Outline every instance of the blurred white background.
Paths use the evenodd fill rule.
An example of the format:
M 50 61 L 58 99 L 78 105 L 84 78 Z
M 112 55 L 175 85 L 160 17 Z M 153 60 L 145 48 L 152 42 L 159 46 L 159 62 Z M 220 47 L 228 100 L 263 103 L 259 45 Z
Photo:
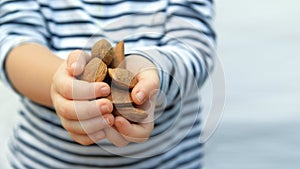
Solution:
M 218 34 L 218 55 L 222 63 L 226 78 L 226 98 L 224 114 L 220 125 L 216 132 L 206 145 L 205 169 L 280 169 L 284 168 L 295 169 L 300 168 L 300 65 L 300 1 L 294 0 L 253 0 L 249 1 L 233 0 L 216 0 L 216 22 L 215 27 Z M 8 168 L 5 156 L 7 138 L 11 133 L 13 125 L 16 121 L 16 109 L 19 105 L 14 102 L 18 98 L 0 83 L 0 169 Z
M 300 14 L 300 1 L 294 0 L 253 0 L 249 1 L 231 0 L 216 0 L 216 23 L 215 27 L 218 34 L 218 55 L 222 63 L 225 74 L 226 82 L 226 97 L 225 108 L 222 121 L 217 131 L 209 141 L 207 145 L 205 161 L 206 169 L 280 169 L 285 168 L 292 169 L 296 169 L 300 168 L 300 24 L 299 20 Z

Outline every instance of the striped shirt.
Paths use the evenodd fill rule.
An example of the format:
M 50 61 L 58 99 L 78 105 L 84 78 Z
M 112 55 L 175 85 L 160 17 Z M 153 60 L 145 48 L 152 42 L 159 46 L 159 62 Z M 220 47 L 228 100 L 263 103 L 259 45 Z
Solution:
M 138 54 L 150 60 L 157 66 L 159 73 L 161 94 L 158 99 L 155 112 L 155 126 L 150 138 L 146 143 L 131 143 L 125 147 L 116 147 L 106 140 L 90 146 L 83 146 L 73 141 L 67 132 L 62 126 L 58 117 L 53 110 L 37 104 L 20 95 L 23 105 L 20 111 L 20 121 L 14 129 L 14 133 L 10 140 L 8 158 L 13 168 L 76 168 L 80 169 L 103 168 L 201 168 L 202 164 L 201 159 L 203 155 L 203 146 L 198 140 L 201 124 L 199 115 L 201 111 L 199 89 L 206 79 L 208 72 L 212 70 L 215 45 L 215 35 L 212 25 L 213 14 L 213 0 L 100 0 L 0 0 L 0 42 L 1 80 L 13 89 L 6 74 L 5 67 L 5 60 L 9 51 L 16 46 L 23 43 L 35 42 L 46 46 L 59 57 L 66 59 L 69 52 L 75 49 L 90 51 L 92 45 L 98 40 L 103 38 L 108 39 L 113 45 L 124 39 L 126 55 L 133 54 Z

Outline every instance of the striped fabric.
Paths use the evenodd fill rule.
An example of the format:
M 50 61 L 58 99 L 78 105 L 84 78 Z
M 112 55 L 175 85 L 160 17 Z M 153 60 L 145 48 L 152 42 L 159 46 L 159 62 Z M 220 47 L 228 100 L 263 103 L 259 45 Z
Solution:
M 203 145 L 198 142 L 201 124 L 199 115 L 201 111 L 199 89 L 206 79 L 208 72 L 212 70 L 215 45 L 215 35 L 212 27 L 213 9 L 213 0 L 106 0 L 0 0 L 0 42 L 1 80 L 11 87 L 5 71 L 5 59 L 9 51 L 18 44 L 33 42 L 45 45 L 60 57 L 65 59 L 70 51 L 77 49 L 90 50 L 93 43 L 102 38 L 108 39 L 113 45 L 123 39 L 125 43 L 126 55 L 133 54 L 139 54 L 149 59 L 158 67 L 159 71 L 161 93 L 156 108 L 155 127 L 150 139 L 144 143 L 132 143 L 123 148 L 116 147 L 106 140 L 90 146 L 82 146 L 74 142 L 62 126 L 59 119 L 53 110 L 36 104 L 24 97 L 20 96 L 23 106 L 20 111 L 21 120 L 16 127 L 9 143 L 9 150 L 8 157 L 13 168 L 71 168 L 86 169 L 97 168 L 201 168 L 202 164 L 201 160 L 203 155 Z

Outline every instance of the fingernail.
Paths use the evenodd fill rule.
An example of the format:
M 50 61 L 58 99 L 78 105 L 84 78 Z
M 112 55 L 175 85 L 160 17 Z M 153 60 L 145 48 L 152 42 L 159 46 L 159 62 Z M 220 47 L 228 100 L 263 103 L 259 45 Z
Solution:
M 100 88 L 101 93 L 105 95 L 109 94 L 109 92 L 110 92 L 108 87 L 106 86 Z
M 119 120 L 116 120 L 115 124 L 116 122 L 116 125 L 121 126 L 123 125 L 123 120 L 122 122 L 119 118 Z
M 78 62 L 75 62 L 71 64 L 71 68 L 75 71 L 78 70 L 80 73 L 83 69 L 83 65 L 78 65 Z
M 145 97 L 145 94 L 143 92 L 139 91 L 136 95 L 137 99 L 140 103 L 142 103 Z
M 106 113 L 110 111 L 109 106 L 108 105 L 105 105 L 101 106 L 101 111 L 102 113 Z
M 75 62 L 71 64 L 71 68 L 74 70 L 75 70 L 77 62 Z

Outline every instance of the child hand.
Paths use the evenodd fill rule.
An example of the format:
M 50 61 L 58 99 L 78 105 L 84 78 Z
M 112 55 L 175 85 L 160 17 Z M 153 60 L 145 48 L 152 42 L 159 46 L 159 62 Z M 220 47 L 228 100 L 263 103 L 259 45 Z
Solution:
M 113 134 L 106 132 L 107 138 L 113 143 L 118 146 L 123 146 L 128 144 L 128 142 L 143 142 L 147 140 L 150 136 L 154 127 L 154 111 L 156 103 L 156 94 L 160 84 L 158 74 L 156 69 L 154 65 L 147 59 L 143 57 L 136 55 L 131 55 L 126 58 L 125 64 L 127 69 L 134 73 L 137 73 L 137 77 L 138 81 L 137 85 L 133 88 L 131 96 L 134 102 L 141 108 L 147 111 L 148 117 L 140 123 L 136 124 L 135 123 L 131 123 L 127 120 L 121 116 L 115 117 L 114 125 L 116 130 L 118 131 L 120 135 L 118 135 L 114 132 Z M 110 134 L 114 137 L 109 137 Z M 117 144 L 114 143 L 117 142 Z
M 102 130 L 114 124 L 114 118 L 112 114 L 113 107 L 110 101 L 106 99 L 98 99 L 94 100 L 95 98 L 107 96 L 110 92 L 110 87 L 106 83 L 100 82 L 91 83 L 79 80 L 73 77 L 82 73 L 86 64 L 91 57 L 82 51 L 77 50 L 70 53 L 67 60 L 57 70 L 53 78 L 51 88 L 51 98 L 56 111 L 61 120 L 63 126 L 69 133 L 73 140 L 83 145 L 87 145 L 92 144 L 100 140 L 105 138 L 105 132 Z

